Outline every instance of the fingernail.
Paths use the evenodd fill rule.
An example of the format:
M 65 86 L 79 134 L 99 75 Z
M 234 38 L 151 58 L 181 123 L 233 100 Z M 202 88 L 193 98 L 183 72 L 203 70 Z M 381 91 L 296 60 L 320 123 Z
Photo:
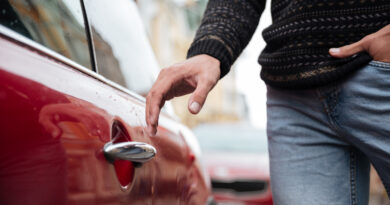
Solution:
M 330 51 L 332 53 L 336 53 L 334 54 L 340 53 L 340 48 L 331 48 Z
M 195 113 L 198 113 L 200 109 L 200 104 L 196 102 L 193 102 L 190 106 L 190 110 Z

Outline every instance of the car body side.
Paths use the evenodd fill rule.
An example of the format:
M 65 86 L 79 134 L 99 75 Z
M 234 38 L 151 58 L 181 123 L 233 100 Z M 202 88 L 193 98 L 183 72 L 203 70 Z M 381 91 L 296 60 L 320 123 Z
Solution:
M 191 156 L 191 147 L 184 138 L 181 130 L 183 126 L 167 113 L 162 114 L 157 136 L 148 136 L 145 131 L 144 113 L 145 103 L 142 97 L 65 57 L 0 25 L 0 187 L 0 204 L 176 204 L 207 204 L 210 194 L 210 189 L 207 178 L 199 164 Z M 114 123 L 119 123 L 125 129 L 130 140 L 148 143 L 157 149 L 156 157 L 139 167 L 131 165 L 117 168 L 106 160 L 102 152 L 103 146 L 112 140 L 112 134 Z M 128 177 L 132 181 L 126 186 L 121 186 L 121 177 Z M 118 175 L 118 169 L 125 169 L 124 176 Z M 133 169 L 133 173 L 125 171 Z

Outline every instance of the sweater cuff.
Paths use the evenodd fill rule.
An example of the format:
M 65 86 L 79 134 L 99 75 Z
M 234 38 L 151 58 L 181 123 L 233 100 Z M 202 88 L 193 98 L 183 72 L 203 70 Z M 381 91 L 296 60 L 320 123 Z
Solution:
M 231 55 L 225 46 L 220 42 L 216 40 L 210 39 L 204 39 L 206 40 L 197 41 L 192 44 L 187 54 L 187 58 L 202 54 L 206 54 L 215 58 L 219 60 L 220 62 L 220 69 L 221 71 L 220 78 L 224 77 L 229 71 L 232 64 L 232 59 Z

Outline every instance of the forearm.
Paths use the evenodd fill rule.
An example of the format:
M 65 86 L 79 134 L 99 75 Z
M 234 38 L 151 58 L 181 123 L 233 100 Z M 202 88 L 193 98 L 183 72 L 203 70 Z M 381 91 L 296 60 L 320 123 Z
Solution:
M 257 27 L 261 14 L 265 6 L 265 0 L 210 0 L 207 7 L 201 24 L 196 34 L 194 41 L 189 49 L 187 57 L 190 57 L 201 54 L 207 54 L 216 58 L 221 62 L 221 77 L 227 74 L 230 68 L 230 67 L 248 43 Z

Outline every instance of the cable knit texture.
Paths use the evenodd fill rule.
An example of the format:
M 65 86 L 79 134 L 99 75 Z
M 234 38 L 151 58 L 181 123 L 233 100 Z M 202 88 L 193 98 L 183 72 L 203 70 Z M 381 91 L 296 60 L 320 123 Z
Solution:
M 272 25 L 263 31 L 263 37 L 267 44 L 258 60 L 262 67 L 261 76 L 266 83 L 274 87 L 294 89 L 314 87 L 324 85 L 342 78 L 367 64 L 372 58 L 366 53 L 361 53 L 345 59 L 338 59 L 331 57 L 328 53 L 329 48 L 338 47 L 358 41 L 365 36 L 377 31 L 390 23 L 390 0 L 273 0 L 271 4 Z M 221 77 L 227 74 L 231 66 L 250 40 L 257 26 L 262 12 L 265 6 L 265 0 L 210 0 L 206 9 L 203 19 L 188 53 L 187 58 L 200 54 L 208 54 L 220 60 L 221 64 Z

